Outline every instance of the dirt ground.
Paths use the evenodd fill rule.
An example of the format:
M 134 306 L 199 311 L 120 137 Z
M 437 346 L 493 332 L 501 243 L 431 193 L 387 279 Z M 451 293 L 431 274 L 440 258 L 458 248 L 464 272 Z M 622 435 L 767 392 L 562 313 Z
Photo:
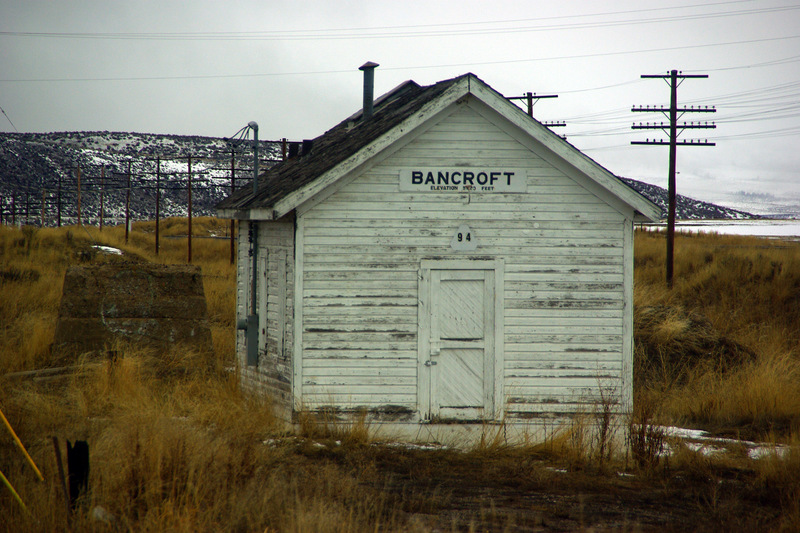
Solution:
M 390 494 L 389 499 L 400 503 L 411 529 L 426 531 L 511 531 L 530 532 L 563 531 L 759 531 L 779 529 L 782 501 L 770 487 L 759 487 L 755 473 L 706 463 L 673 469 L 664 464 L 650 473 L 620 472 L 617 465 L 604 467 L 562 464 L 556 459 L 539 457 L 516 450 L 487 453 L 396 449 L 378 446 L 358 456 L 358 464 L 352 464 L 354 453 L 340 453 L 333 446 L 306 452 L 310 457 L 337 462 L 356 469 L 376 468 L 370 479 L 380 479 L 383 485 L 371 489 Z

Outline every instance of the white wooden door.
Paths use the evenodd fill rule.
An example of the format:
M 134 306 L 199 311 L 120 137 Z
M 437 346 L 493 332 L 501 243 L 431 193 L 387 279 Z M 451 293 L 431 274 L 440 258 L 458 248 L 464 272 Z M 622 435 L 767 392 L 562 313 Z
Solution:
M 432 268 L 423 273 L 423 310 L 421 334 L 423 338 L 421 356 L 422 386 L 428 388 L 421 393 L 423 417 L 434 420 L 481 420 L 494 419 L 495 379 L 496 273 L 493 269 Z

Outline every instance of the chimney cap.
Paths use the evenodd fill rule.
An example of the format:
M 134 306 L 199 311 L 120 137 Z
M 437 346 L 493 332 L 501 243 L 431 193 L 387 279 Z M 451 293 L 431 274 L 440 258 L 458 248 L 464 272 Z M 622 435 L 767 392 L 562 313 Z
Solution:
M 368 61 L 360 67 L 359 66 L 359 70 L 373 69 L 379 66 L 380 65 L 371 61 Z

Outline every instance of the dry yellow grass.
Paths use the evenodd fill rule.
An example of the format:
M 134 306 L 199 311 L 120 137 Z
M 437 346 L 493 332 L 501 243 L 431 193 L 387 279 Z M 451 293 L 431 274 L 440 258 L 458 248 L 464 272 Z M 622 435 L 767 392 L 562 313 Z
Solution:
M 235 289 L 228 240 L 199 237 L 229 232 L 229 222 L 198 218 L 194 223 L 193 260 L 202 267 L 215 353 L 214 361 L 181 351 L 164 355 L 120 344 L 117 364 L 84 363 L 85 371 L 51 382 L 0 379 L 0 404 L 47 479 L 39 483 L 8 437 L 0 437 L 0 470 L 12 481 L 31 511 L 28 515 L 0 488 L 0 531 L 50 531 L 66 529 L 68 519 L 58 481 L 52 438 L 90 441 L 92 462 L 89 492 L 70 519 L 74 531 L 424 531 L 513 530 L 518 527 L 574 529 L 590 527 L 610 511 L 608 493 L 625 502 L 619 511 L 634 531 L 640 521 L 626 506 L 639 506 L 638 495 L 646 491 L 645 513 L 661 502 L 660 512 L 676 520 L 675 529 L 714 527 L 796 530 L 800 523 L 800 476 L 797 421 L 800 414 L 798 247 L 748 239 L 679 236 L 675 287 L 671 292 L 663 284 L 663 234 L 637 233 L 636 273 L 637 405 L 648 407 L 633 422 L 686 423 L 788 444 L 791 452 L 756 462 L 739 455 L 713 459 L 683 447 L 667 464 L 643 456 L 626 462 L 626 450 L 598 440 L 578 422 L 541 445 L 512 447 L 491 438 L 464 454 L 451 451 L 418 452 L 375 446 L 363 421 L 344 428 L 308 418 L 296 435 L 272 417 L 268 399 L 241 394 L 235 375 L 224 370 L 233 364 Z M 49 354 L 64 272 L 68 264 L 113 260 L 91 250 L 92 243 L 123 248 L 129 261 L 186 262 L 185 221 L 173 219 L 162 222 L 162 251 L 155 257 L 153 223 L 136 223 L 126 245 L 123 228 L 0 229 L 0 374 L 58 364 Z M 109 526 L 91 516 L 98 505 L 114 518 Z M 627 468 L 642 478 L 618 477 L 615 470 Z M 691 508 L 688 518 L 671 510 Z M 597 419 L 582 422 L 595 428 Z
M 776 433 L 788 439 L 800 432 L 800 265 L 800 245 L 782 241 L 730 236 L 677 235 L 674 289 L 668 289 L 663 281 L 664 233 L 636 232 L 635 307 L 637 394 L 640 400 L 659 404 L 658 418 L 665 423 L 688 424 L 728 433 L 737 433 L 753 437 Z

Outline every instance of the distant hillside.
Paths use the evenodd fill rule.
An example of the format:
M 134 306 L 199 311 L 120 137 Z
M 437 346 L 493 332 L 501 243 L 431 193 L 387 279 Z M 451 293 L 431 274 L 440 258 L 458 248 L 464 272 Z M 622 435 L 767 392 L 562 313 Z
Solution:
M 676 195 L 676 218 L 680 220 L 737 220 L 761 218 L 756 215 L 742 211 L 724 207 L 711 203 L 699 201 L 682 195 Z M 668 202 L 668 191 L 664 188 L 627 178 L 619 178 L 625 183 L 662 209 L 662 218 L 667 218 Z
M 214 205 L 231 192 L 231 147 L 225 138 L 114 132 L 69 132 L 34 134 L 0 133 L 0 203 L 6 220 L 13 204 L 18 221 L 28 212 L 28 218 L 38 220 L 42 212 L 42 198 L 45 197 L 45 216 L 52 224 L 60 205 L 62 221 L 77 218 L 78 167 L 81 175 L 81 214 L 84 219 L 98 219 L 100 210 L 101 188 L 104 217 L 122 220 L 128 202 L 132 220 L 155 218 L 156 181 L 160 180 L 160 216 L 186 216 L 188 206 L 188 156 L 192 156 L 192 208 L 195 215 L 214 215 Z M 750 214 L 678 196 L 678 219 L 732 219 L 755 218 Z M 237 187 L 247 186 L 252 176 L 252 140 L 236 146 L 235 162 Z M 667 194 L 664 189 L 623 177 L 624 182 L 661 207 L 666 212 Z M 262 168 L 281 159 L 281 144 L 273 141 L 261 141 L 259 151 Z M 128 198 L 128 165 L 130 165 L 130 198 Z M 159 177 L 155 156 L 161 157 Z
M 0 200 L 6 213 L 10 211 L 13 193 L 18 217 L 31 208 L 39 217 L 41 213 L 42 191 L 46 194 L 46 211 L 48 218 L 56 217 L 60 187 L 61 219 L 70 219 L 77 216 L 77 193 L 78 167 L 81 175 L 81 203 L 82 217 L 99 217 L 101 182 L 105 217 L 123 217 L 128 199 L 128 168 L 131 175 L 129 207 L 133 219 L 146 219 L 155 217 L 156 181 L 160 181 L 160 216 L 186 216 L 188 204 L 188 156 L 192 156 L 192 213 L 199 215 L 212 215 L 214 205 L 231 191 L 231 147 L 226 139 L 209 137 L 112 132 L 63 132 L 40 134 L 0 134 Z M 236 145 L 235 164 L 238 187 L 244 186 L 252 177 L 252 140 Z M 259 155 L 263 165 L 280 158 L 281 143 L 264 141 L 260 143 Z M 159 177 L 157 173 L 157 156 L 161 158 Z

